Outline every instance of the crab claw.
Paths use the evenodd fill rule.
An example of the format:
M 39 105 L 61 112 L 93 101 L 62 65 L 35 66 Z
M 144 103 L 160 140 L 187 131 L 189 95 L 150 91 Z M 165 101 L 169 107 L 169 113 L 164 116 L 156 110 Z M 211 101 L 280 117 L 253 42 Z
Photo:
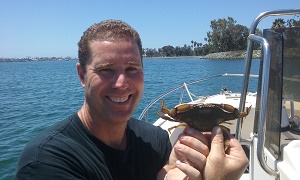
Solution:
M 166 108 L 164 104 L 164 100 L 162 100 L 161 107 L 161 111 L 166 114 L 167 114 L 172 117 L 174 117 L 177 113 L 177 108 L 174 108 L 170 110 Z
M 166 108 L 164 104 L 164 100 L 162 100 L 161 107 L 161 111 L 166 114 L 170 114 L 170 110 Z
M 241 112 L 239 113 L 239 117 L 246 117 L 250 112 L 252 106 L 248 107 L 247 107 L 245 112 Z

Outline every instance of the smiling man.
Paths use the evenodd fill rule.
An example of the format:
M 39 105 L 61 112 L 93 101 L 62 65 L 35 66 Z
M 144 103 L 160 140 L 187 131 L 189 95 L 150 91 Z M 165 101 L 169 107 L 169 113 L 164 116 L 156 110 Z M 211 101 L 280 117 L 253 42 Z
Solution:
M 168 171 L 167 164 L 172 149 L 167 132 L 151 124 L 133 119 L 131 117 L 142 96 L 144 85 L 144 78 L 142 58 L 142 44 L 138 33 L 130 25 L 118 20 L 107 20 L 91 26 L 85 31 L 78 44 L 78 51 L 79 61 L 76 65 L 78 76 L 85 93 L 83 106 L 70 117 L 51 126 L 29 142 L 20 156 L 15 179 L 132 179 L 150 179 L 163 178 Z
M 230 177 L 238 172 L 243 172 L 246 158 L 235 158 L 234 162 L 230 162 L 231 156 L 224 156 L 222 133 L 218 133 L 219 140 L 215 140 L 219 145 L 217 151 L 209 156 L 208 140 L 200 132 L 190 129 L 180 136 L 178 143 L 172 149 L 168 134 L 165 130 L 148 123 L 136 120 L 131 117 L 142 96 L 144 85 L 144 78 L 142 58 L 142 44 L 138 34 L 130 25 L 118 20 L 107 20 L 93 25 L 85 31 L 78 44 L 79 61 L 76 65 L 78 76 L 85 93 L 83 107 L 68 118 L 53 125 L 42 132 L 27 144 L 20 157 L 14 179 L 89 179 L 93 180 L 126 179 L 175 179 L 201 179 L 202 172 L 206 172 L 206 179 L 215 177 L 214 166 L 223 163 L 221 168 L 230 170 L 219 171 L 222 177 Z M 233 152 L 237 152 L 234 157 L 240 157 L 242 149 L 236 142 L 228 148 Z M 206 158 L 211 159 L 209 165 L 205 170 Z

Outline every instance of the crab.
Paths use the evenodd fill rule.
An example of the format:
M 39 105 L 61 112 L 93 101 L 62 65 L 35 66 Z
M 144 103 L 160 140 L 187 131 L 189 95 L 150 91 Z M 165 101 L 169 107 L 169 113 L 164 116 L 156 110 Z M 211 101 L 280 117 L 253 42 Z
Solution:
M 164 104 L 164 100 L 162 100 L 161 111 L 165 114 L 162 114 L 157 111 L 155 112 L 163 119 L 171 121 L 180 122 L 180 124 L 176 126 L 169 128 L 169 133 L 173 129 L 179 127 L 183 127 L 188 126 L 202 132 L 208 132 L 212 131 L 213 127 L 214 127 L 222 123 L 232 124 L 225 121 L 233 120 L 239 118 L 245 117 L 249 114 L 251 107 L 246 108 L 246 112 L 240 112 L 239 110 L 228 104 L 212 104 L 214 103 L 206 104 L 180 104 L 176 106 L 170 110 L 166 108 Z M 224 130 L 230 131 L 227 127 L 223 126 L 219 126 Z M 228 135 L 227 137 L 225 132 L 223 137 L 228 140 Z M 225 150 L 227 149 L 225 144 Z

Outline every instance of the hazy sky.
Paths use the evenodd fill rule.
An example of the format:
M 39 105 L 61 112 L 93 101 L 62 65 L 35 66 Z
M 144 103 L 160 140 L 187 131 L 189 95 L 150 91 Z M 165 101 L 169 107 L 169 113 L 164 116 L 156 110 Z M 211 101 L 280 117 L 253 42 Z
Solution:
M 265 11 L 284 9 L 293 9 L 300 8 L 300 0 L 294 0 L 220 0 L 155 0 L 128 0 L 108 1 L 94 0 L 90 1 L 86 0 L 12 0 L 0 0 L 0 57 L 35 57 L 66 56 L 77 57 L 77 44 L 83 32 L 91 25 L 106 19 L 119 19 L 125 21 L 137 30 L 140 34 L 144 48 L 160 48 L 166 45 L 181 46 L 185 44 L 190 45 L 191 40 L 199 42 L 205 43 L 206 32 L 211 31 L 210 25 L 210 21 L 231 16 L 240 24 L 249 27 L 256 16 Z M 261 29 L 270 27 L 275 18 L 271 17 L 262 21 L 259 27 Z M 293 16 L 289 16 L 288 18 L 293 18 Z

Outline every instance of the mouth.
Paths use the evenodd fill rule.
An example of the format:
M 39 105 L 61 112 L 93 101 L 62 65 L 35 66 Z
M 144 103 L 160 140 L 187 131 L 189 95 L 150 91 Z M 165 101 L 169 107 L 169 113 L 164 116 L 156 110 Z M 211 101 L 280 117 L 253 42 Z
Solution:
M 108 99 L 113 102 L 116 103 L 123 103 L 127 101 L 131 96 L 130 94 L 129 96 L 119 97 L 112 97 L 108 96 Z

